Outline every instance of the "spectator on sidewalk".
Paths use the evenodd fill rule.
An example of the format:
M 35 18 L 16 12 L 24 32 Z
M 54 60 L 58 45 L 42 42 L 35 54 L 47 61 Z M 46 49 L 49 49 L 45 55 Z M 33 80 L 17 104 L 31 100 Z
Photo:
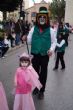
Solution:
M 64 27 L 65 33 L 65 37 L 67 47 L 68 45 L 68 40 L 70 32 L 69 23 L 65 23 Z
M 18 20 L 15 24 L 15 34 L 16 32 L 15 43 L 16 45 L 20 45 L 20 41 L 22 30 L 21 24 L 21 20 Z
M 1 57 L 4 58 L 6 53 L 7 53 L 7 52 L 9 48 L 8 44 L 5 44 L 4 37 L 2 41 L 0 41 L 0 47 Z
M 9 48 L 11 48 L 11 44 L 10 40 L 9 40 L 6 32 L 4 32 L 4 42 L 7 46 L 8 45 Z
M 15 37 L 16 35 L 14 29 L 11 33 L 12 38 L 11 47 L 15 47 Z

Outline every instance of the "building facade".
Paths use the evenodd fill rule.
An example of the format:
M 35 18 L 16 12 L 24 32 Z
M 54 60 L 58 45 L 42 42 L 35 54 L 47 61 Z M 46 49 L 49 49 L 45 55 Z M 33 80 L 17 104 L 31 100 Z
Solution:
M 73 24 L 73 0 L 66 0 L 66 4 L 65 13 L 65 22 L 67 22 L 71 24 L 72 26 Z
M 29 7 L 29 0 L 23 0 L 24 2 L 25 7 L 24 5 L 25 8 L 24 9 L 30 8 Z
M 19 10 L 12 11 L 14 12 L 7 13 L 7 19 L 12 19 L 16 21 L 19 19 L 20 15 L 20 5 L 18 9 Z M 29 0 L 23 0 L 22 7 L 22 11 L 25 11 L 25 9 L 29 8 Z
M 47 3 L 43 0 L 39 3 L 35 3 L 34 6 L 30 7 L 31 8 L 26 9 L 26 13 L 25 20 L 27 20 L 30 24 L 31 22 L 36 20 L 36 13 L 40 12 L 39 11 L 39 8 L 42 6 L 46 7 L 49 12 L 49 7 L 50 3 Z
M 39 3 L 35 3 L 32 7 L 29 8 L 29 0 L 23 0 L 22 7 L 22 11 L 25 11 L 25 22 L 26 20 L 30 23 L 31 23 L 33 19 L 34 22 L 36 17 L 36 13 L 38 13 L 39 12 L 39 8 L 42 6 L 44 6 L 48 9 L 46 10 L 49 10 L 49 7 L 50 3 L 47 3 L 43 0 Z M 16 21 L 19 19 L 20 13 L 20 8 L 19 6 L 18 10 L 12 11 L 14 12 L 7 13 L 7 19 L 12 19 Z M 2 16 L 2 12 L 0 16 L 1 17 L 1 21 L 3 18 L 1 16 Z

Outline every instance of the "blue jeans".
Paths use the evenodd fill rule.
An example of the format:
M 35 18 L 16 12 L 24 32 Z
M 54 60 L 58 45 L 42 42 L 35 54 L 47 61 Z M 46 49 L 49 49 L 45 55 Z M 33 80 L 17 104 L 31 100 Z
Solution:
M 20 34 L 19 33 L 17 34 L 16 32 L 15 44 L 18 45 L 20 44 Z

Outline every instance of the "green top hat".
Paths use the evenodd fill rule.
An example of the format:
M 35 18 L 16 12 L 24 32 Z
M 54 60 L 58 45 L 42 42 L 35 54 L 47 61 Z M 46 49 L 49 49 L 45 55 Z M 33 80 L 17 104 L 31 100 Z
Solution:
M 40 7 L 39 9 L 39 13 L 48 13 L 47 8 L 45 7 Z

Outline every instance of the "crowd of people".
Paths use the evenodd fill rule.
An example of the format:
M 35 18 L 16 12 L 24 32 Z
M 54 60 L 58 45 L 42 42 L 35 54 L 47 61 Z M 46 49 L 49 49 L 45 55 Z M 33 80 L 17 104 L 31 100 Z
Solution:
M 24 22 L 24 20 L 17 19 L 19 20 L 16 22 L 15 22 L 12 20 L 7 21 L 4 23 L 3 24 L 3 28 L 4 32 L 3 33 L 3 37 L 1 37 L 0 42 L 0 57 L 4 58 L 5 54 L 9 48 L 12 48 L 21 44 L 24 43 L 24 39 L 26 35 L 27 35 L 29 31 L 31 26 L 30 27 L 30 23 L 27 22 L 29 21 Z
M 20 44 L 25 42 L 25 40 L 24 42 L 25 38 L 29 32 L 30 28 L 31 30 L 32 24 L 33 23 L 28 23 L 28 21 L 25 22 L 24 20 L 17 19 L 19 20 L 16 22 L 14 22 L 13 20 L 5 21 L 7 22 L 3 23 L 3 27 L 4 31 L 3 37 L 4 38 L 0 39 L 0 57 L 4 57 L 5 55 L 5 54 L 9 48 L 12 48 L 16 46 L 20 45 Z M 63 29 L 65 32 L 65 38 L 67 46 L 68 46 L 68 42 L 69 32 L 71 32 L 71 28 L 69 27 L 69 23 L 65 23 L 65 25 L 64 23 L 62 28 L 65 28 Z M 59 28 L 58 25 L 60 25 L 56 22 L 54 23 L 52 23 L 51 26 L 55 31 L 55 33 L 59 34 L 57 32 L 57 28 Z

